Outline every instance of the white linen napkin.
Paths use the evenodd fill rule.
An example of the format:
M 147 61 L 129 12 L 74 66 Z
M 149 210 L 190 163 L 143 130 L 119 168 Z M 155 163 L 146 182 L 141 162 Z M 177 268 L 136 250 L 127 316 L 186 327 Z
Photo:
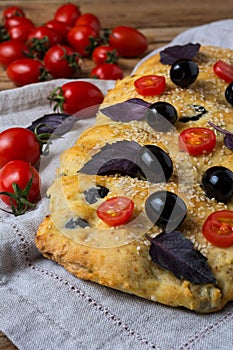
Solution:
M 184 309 L 175 309 L 129 295 L 89 282 L 80 280 L 55 263 L 43 258 L 36 248 L 34 242 L 35 233 L 38 226 L 48 211 L 47 205 L 48 200 L 44 197 L 38 204 L 36 208 L 17 218 L 0 211 L 0 328 L 20 350 L 72 350 L 97 349 L 106 350 L 123 349 L 144 350 L 148 349 L 165 350 L 177 350 L 200 349 L 211 350 L 215 349 L 228 350 L 233 347 L 233 306 L 231 302 L 220 312 L 208 315 L 199 315 Z M 12 126 L 27 126 L 34 120 L 46 113 L 52 113 L 47 97 L 54 87 L 62 85 L 67 80 L 55 80 L 50 82 L 40 83 L 11 90 L 0 92 L 0 131 Z M 196 42 L 233 48 L 233 19 L 209 24 L 189 30 L 179 35 L 171 44 L 181 44 L 189 42 Z M 44 159 L 41 173 L 44 193 L 54 178 L 55 170 L 59 163 L 59 153 L 69 147 L 83 130 L 95 123 L 94 119 L 78 121 L 73 130 L 66 134 L 64 138 L 54 141 L 48 158 Z M 114 81 L 89 80 L 98 85 L 105 92 L 114 86 Z

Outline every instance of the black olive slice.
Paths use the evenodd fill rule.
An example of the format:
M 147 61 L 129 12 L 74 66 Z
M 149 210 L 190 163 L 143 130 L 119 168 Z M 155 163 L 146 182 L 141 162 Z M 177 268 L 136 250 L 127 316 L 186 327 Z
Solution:
M 86 220 L 79 217 L 75 218 L 72 218 L 67 221 L 65 225 L 65 228 L 70 229 L 74 229 L 78 227 L 82 228 L 89 227 L 90 227 L 89 223 Z
M 109 191 L 110 190 L 105 187 L 101 185 L 97 185 L 90 188 L 84 192 L 85 200 L 88 202 L 86 203 L 92 204 L 96 203 L 100 198 L 104 198 L 108 193 Z

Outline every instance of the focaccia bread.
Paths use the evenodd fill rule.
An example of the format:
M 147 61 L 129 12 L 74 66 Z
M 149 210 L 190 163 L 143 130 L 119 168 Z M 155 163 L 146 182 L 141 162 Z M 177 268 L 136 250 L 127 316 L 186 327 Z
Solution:
M 53 184 L 48 190 L 50 201 L 50 213 L 41 224 L 36 235 L 36 245 L 44 256 L 57 262 L 79 278 L 89 280 L 131 294 L 174 307 L 183 307 L 202 313 L 218 311 L 229 301 L 233 300 L 233 246 L 221 247 L 212 244 L 203 236 L 203 226 L 210 214 L 222 211 L 233 212 L 233 196 L 224 201 L 212 198 L 203 186 L 203 176 L 209 168 L 223 166 L 233 173 L 233 151 L 224 142 L 224 134 L 216 130 L 216 126 L 228 131 L 232 131 L 233 107 L 225 100 L 224 92 L 228 84 L 213 73 L 212 65 L 220 59 L 228 63 L 233 63 L 233 52 L 227 49 L 208 47 L 201 47 L 194 60 L 198 63 L 200 71 L 196 82 L 189 87 L 184 89 L 176 86 L 169 78 L 169 65 L 160 64 L 159 55 L 149 59 L 139 67 L 136 75 L 119 80 L 113 89 L 109 91 L 97 115 L 97 122 L 95 126 L 86 130 L 71 148 L 62 153 L 60 166 Z M 145 118 L 124 121 L 124 108 L 112 118 L 113 110 L 107 116 L 104 109 L 126 101 L 132 98 L 142 99 L 149 104 L 159 101 L 168 102 L 175 106 L 178 116 L 176 123 L 167 131 L 156 130 L 149 125 Z M 178 139 L 181 131 L 191 127 L 203 127 L 211 129 L 216 135 L 216 145 L 212 151 L 195 156 L 180 150 Z M 135 204 L 132 215 L 127 221 L 116 226 L 106 223 L 98 214 L 99 206 L 114 197 L 126 197 Z M 139 154 L 150 146 L 158 149 L 159 158 L 163 154 L 170 165 L 164 173 L 171 171 L 169 175 L 155 180 L 148 167 L 144 167 L 142 172 L 138 171 L 138 164 L 143 167 Z M 143 97 L 135 91 L 134 81 L 142 76 L 155 73 L 165 75 L 167 84 L 166 89 L 161 95 Z M 167 206 L 160 212 L 161 216 L 155 220 L 150 214 L 150 200 L 154 194 L 169 194 L 167 205 L 174 200 L 176 204 L 165 224 L 161 218 L 166 215 Z M 233 216 L 222 224 L 226 231 L 233 230 Z M 204 113 L 197 112 L 196 106 L 203 107 Z M 200 114 L 197 118 L 193 118 L 193 113 Z M 181 202 L 178 212 L 174 209 Z

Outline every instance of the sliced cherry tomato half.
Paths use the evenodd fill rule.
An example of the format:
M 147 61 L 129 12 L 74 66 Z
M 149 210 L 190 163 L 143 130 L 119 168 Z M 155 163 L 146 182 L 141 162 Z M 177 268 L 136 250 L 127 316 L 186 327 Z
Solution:
M 202 232 L 205 238 L 212 244 L 218 247 L 226 248 L 232 246 L 233 244 L 233 211 L 229 210 L 220 210 L 222 211 L 217 211 L 209 215 L 205 221 L 202 228 Z
M 150 75 L 146 75 L 135 80 L 134 85 L 137 92 L 139 94 L 143 96 L 150 96 L 159 95 L 163 93 L 165 91 L 166 87 L 166 83 L 165 78 L 164 76 Z
M 228 83 L 233 82 L 233 65 L 231 65 L 221 60 L 219 60 L 214 64 L 213 69 L 215 74 L 218 75 L 219 78 L 227 82 Z
M 134 207 L 134 203 L 130 198 L 122 196 L 116 196 L 118 197 L 113 197 L 108 199 L 102 203 L 100 205 L 97 210 L 97 214 L 100 219 L 107 224 L 111 226 L 116 226 L 124 224 L 131 218 L 133 213 Z
M 186 152 L 193 156 L 196 156 L 201 155 L 205 153 L 210 153 L 214 148 L 216 144 L 216 137 L 215 133 L 211 130 L 207 128 L 197 127 L 193 128 L 189 128 L 182 131 L 179 136 L 178 140 L 179 150 L 182 151 Z

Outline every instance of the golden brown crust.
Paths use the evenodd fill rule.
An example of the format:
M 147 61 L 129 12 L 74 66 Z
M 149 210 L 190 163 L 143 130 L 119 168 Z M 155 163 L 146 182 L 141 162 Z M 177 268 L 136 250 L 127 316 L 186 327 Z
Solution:
M 99 112 L 96 126 L 85 131 L 73 147 L 61 154 L 61 165 L 54 183 L 48 191 L 50 198 L 50 215 L 41 223 L 36 236 L 36 245 L 45 257 L 55 261 L 80 278 L 92 281 L 151 300 L 175 307 L 180 306 L 202 313 L 212 312 L 221 309 L 228 301 L 233 299 L 233 247 L 223 249 L 212 246 L 202 235 L 202 225 L 208 215 L 213 211 L 225 209 L 233 210 L 233 198 L 226 205 L 207 198 L 200 186 L 201 174 L 209 167 L 215 165 L 224 165 L 233 171 L 233 153 L 223 145 L 223 136 L 218 133 L 216 149 L 210 154 L 194 157 L 188 156 L 178 150 L 177 140 L 179 132 L 183 129 L 192 126 L 208 126 L 209 119 L 222 127 L 232 131 L 232 108 L 222 97 L 226 84 L 213 74 L 212 65 L 218 58 L 233 63 L 232 51 L 219 48 L 202 47 L 196 59 L 200 67 L 200 75 L 197 82 L 189 89 L 181 89 L 174 86 L 168 78 L 169 67 L 160 64 L 158 55 L 151 58 L 138 68 L 137 74 L 155 73 L 154 69 L 167 77 L 168 87 L 163 96 L 146 98 L 150 103 L 160 99 L 170 102 L 177 108 L 179 117 L 186 115 L 191 104 L 199 104 L 205 107 L 208 113 L 196 122 L 178 123 L 172 133 L 165 134 L 157 133 L 144 122 L 116 123 Z M 161 188 L 177 193 L 185 202 L 188 208 L 188 215 L 180 228 L 183 234 L 193 242 L 195 247 L 208 259 L 208 263 L 218 283 L 198 284 L 177 278 L 174 274 L 154 263 L 149 256 L 149 242 L 145 237 L 145 233 L 155 236 L 162 231 L 148 220 L 144 210 L 145 201 L 149 194 Z M 112 143 L 121 140 L 136 140 L 140 145 L 155 144 L 169 153 L 174 165 L 174 173 L 168 183 L 152 184 L 146 181 L 119 176 L 106 176 L 86 175 L 78 172 L 87 161 L 107 143 Z M 129 224 L 112 228 L 102 222 L 95 213 L 100 202 L 117 195 L 129 196 L 135 203 L 134 217 Z M 134 91 L 133 82 L 138 76 L 127 77 L 116 83 L 116 87 L 107 94 L 102 107 L 134 97 L 142 98 Z M 91 205 L 86 202 L 84 192 L 95 184 L 105 186 L 110 190 L 106 197 Z M 91 225 L 86 228 L 66 228 L 67 221 L 76 217 L 81 217 Z
M 44 255 L 46 257 L 54 260 L 64 267 L 70 272 L 80 278 L 93 281 L 103 285 L 158 302 L 172 306 L 183 306 L 201 312 L 207 312 L 216 311 L 226 303 L 220 290 L 212 285 L 194 285 L 187 281 L 182 281 L 175 278 L 173 274 L 148 261 L 148 247 L 145 245 L 140 245 L 136 242 L 119 247 L 108 249 L 98 249 L 77 244 L 63 235 L 57 229 L 49 217 L 47 217 L 40 227 L 36 239 L 37 246 Z M 138 247 L 142 247 L 138 255 Z

